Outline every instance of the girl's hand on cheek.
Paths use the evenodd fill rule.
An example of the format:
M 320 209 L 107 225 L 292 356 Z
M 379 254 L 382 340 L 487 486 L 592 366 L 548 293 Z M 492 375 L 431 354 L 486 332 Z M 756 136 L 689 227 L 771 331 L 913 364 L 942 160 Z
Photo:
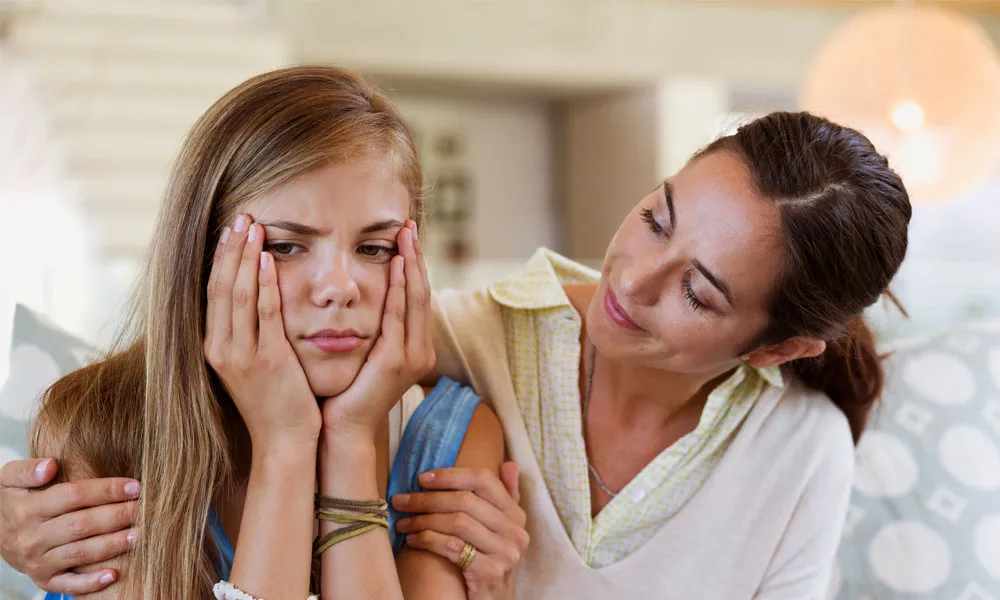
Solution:
M 390 410 L 405 392 L 433 367 L 435 359 L 430 329 L 430 286 L 415 223 L 408 220 L 407 226 L 400 230 L 397 240 L 400 252 L 390 263 L 389 287 L 384 309 L 381 333 L 361 370 L 349 388 L 339 395 L 326 400 L 322 408 L 323 436 L 357 436 L 370 441 Z
M 261 225 L 253 223 L 249 215 L 240 215 L 231 231 L 227 228 L 216 251 L 207 291 L 206 333 L 204 343 L 205 356 L 210 366 L 218 375 L 237 407 L 251 435 L 255 452 L 276 445 L 311 443 L 315 450 L 321 425 L 321 415 L 303 370 L 285 334 L 281 312 L 281 302 L 273 256 L 262 251 L 265 231 Z

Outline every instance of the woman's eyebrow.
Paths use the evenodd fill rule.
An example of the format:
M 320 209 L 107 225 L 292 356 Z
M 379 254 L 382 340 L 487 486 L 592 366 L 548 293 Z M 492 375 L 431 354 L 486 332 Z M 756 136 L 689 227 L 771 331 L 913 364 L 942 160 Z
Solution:
M 719 290 L 731 306 L 735 309 L 735 305 L 728 285 L 720 278 L 699 261 L 696 259 L 691 262 L 702 274 L 715 288 Z
M 673 186 L 669 180 L 665 180 L 663 184 L 663 194 L 665 203 L 667 207 L 670 221 L 669 225 L 670 229 L 676 229 L 676 219 L 673 200 Z

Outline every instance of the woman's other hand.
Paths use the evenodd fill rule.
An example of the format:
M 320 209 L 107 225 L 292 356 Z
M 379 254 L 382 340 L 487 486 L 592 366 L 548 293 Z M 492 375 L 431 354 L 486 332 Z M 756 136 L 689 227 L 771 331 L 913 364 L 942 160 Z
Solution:
M 397 495 L 391 499 L 394 509 L 415 515 L 397 522 L 396 531 L 407 534 L 406 545 L 434 553 L 453 563 L 459 562 L 466 541 L 476 547 L 476 554 L 463 573 L 470 600 L 505 600 L 513 598 L 518 567 L 529 542 L 529 536 L 526 530 L 526 514 L 519 504 L 518 469 L 516 463 L 508 462 L 501 466 L 501 479 L 488 469 L 459 467 L 431 471 L 420 476 L 420 484 L 429 491 Z

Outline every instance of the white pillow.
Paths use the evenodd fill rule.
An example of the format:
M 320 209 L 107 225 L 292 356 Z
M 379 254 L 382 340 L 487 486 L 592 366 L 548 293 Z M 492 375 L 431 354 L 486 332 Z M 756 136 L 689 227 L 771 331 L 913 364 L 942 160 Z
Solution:
M 82 366 L 94 356 L 92 349 L 82 341 L 59 328 L 37 313 L 20 304 L 16 306 L 11 337 L 9 377 L 0 390 L 0 466 L 12 460 L 28 457 L 27 438 L 29 423 L 37 408 L 37 402 L 42 392 L 57 379 Z M 0 598 L 32 598 L 41 593 L 28 577 L 17 572 L 4 562 L 0 560 Z

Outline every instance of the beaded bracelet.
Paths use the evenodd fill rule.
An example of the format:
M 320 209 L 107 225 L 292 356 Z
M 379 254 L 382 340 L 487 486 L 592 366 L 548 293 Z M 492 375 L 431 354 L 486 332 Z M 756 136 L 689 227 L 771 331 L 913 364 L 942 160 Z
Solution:
M 213 590 L 216 600 L 263 600 L 252 596 L 235 587 L 232 583 L 223 580 L 214 585 Z M 306 600 L 318 600 L 318 596 L 314 595 L 310 595 Z

